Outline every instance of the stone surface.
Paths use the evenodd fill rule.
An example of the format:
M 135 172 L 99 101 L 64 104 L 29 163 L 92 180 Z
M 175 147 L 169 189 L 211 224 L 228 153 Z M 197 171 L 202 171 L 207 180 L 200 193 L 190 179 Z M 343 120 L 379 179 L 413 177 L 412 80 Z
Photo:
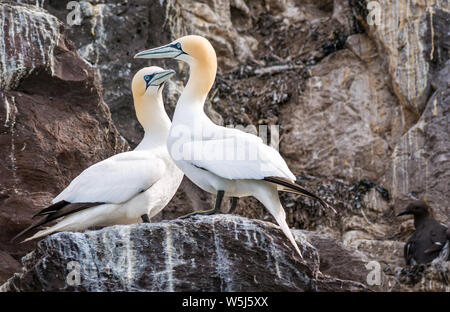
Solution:
M 16 274 L 1 287 L 1 291 L 219 291 L 360 291 L 368 289 L 358 282 L 345 280 L 345 272 L 328 270 L 342 276 L 338 278 L 320 273 L 319 251 L 309 243 L 309 233 L 296 232 L 296 237 L 303 254 L 302 260 L 278 227 L 270 223 L 229 215 L 215 215 L 156 223 L 109 227 L 98 231 L 89 231 L 82 233 L 65 232 L 50 236 L 39 243 L 37 249 L 23 258 L 24 269 L 22 273 Z M 71 285 L 71 279 L 72 261 L 79 263 L 80 285 Z M 330 247 L 330 238 L 313 236 L 326 247 Z M 340 252 L 343 248 L 336 245 L 333 251 Z M 344 252 L 341 259 L 347 259 Z M 324 258 L 330 258 L 328 253 Z M 352 278 L 356 273 L 350 273 Z
M 261 133 L 268 143 L 280 142 L 279 150 L 297 176 L 298 183 L 318 194 L 336 207 L 338 214 L 325 210 L 312 200 L 289 194 L 281 194 L 290 227 L 313 231 L 333 238 L 350 250 L 363 255 L 364 261 L 377 261 L 382 267 L 382 284 L 375 290 L 442 290 L 442 283 L 435 278 L 440 274 L 423 274 L 423 286 L 430 277 L 431 284 L 421 288 L 413 283 L 403 283 L 397 275 L 404 265 L 402 246 L 415 229 L 411 219 L 394 217 L 412 197 L 426 198 L 439 222 L 448 222 L 449 157 L 448 100 L 449 74 L 448 2 L 442 1 L 380 1 L 380 25 L 368 25 L 368 0 L 323 0 L 249 1 L 233 0 L 121 1 L 81 1 L 82 24 L 67 27 L 67 35 L 83 59 L 92 65 L 94 76 L 104 91 L 104 100 L 110 107 L 115 124 L 133 147 L 140 139 L 142 131 L 136 123 L 130 95 L 129 84 L 132 73 L 149 62 L 130 59 L 137 51 L 165 43 L 187 33 L 201 34 L 211 39 L 218 52 L 219 70 L 216 82 L 206 102 L 205 111 L 217 124 L 237 126 L 254 133 L 262 125 L 279 125 L 279 138 L 275 128 Z M 215 197 L 202 191 L 185 179 L 172 202 L 154 220 L 172 219 L 193 210 L 210 208 Z M 38 44 L 30 58 L 19 57 L 15 64 L 3 62 L 0 84 L 13 86 L 29 74 L 30 64 L 40 58 L 51 73 L 50 49 L 41 52 Z M 176 69 L 179 73 L 166 88 L 165 102 L 170 115 L 186 80 L 188 69 L 170 61 L 150 63 Z M 266 209 L 253 198 L 240 199 L 236 214 L 251 218 L 274 221 Z M 42 6 L 65 24 L 67 16 L 66 1 L 19 0 L 34 5 Z M 47 200 L 63 185 L 51 176 L 45 183 L 48 191 L 34 194 L 23 210 L 27 211 Z M 86 168 L 96 156 L 86 154 L 91 143 L 81 136 L 80 144 L 84 144 L 79 156 L 67 160 L 66 167 Z M 47 34 L 38 36 L 50 48 L 57 41 L 52 21 L 44 29 Z M 15 23 L 5 34 L 23 29 L 28 36 L 36 34 L 31 23 Z M 60 148 L 56 140 L 44 135 L 47 149 Z M 17 260 L 34 246 L 28 245 L 11 255 Z M 11 105 L 8 116 L 13 117 L 18 107 Z M 30 180 L 26 188 L 42 187 Z M 38 168 L 44 175 L 50 165 Z M 11 161 L 8 150 L 1 158 Z M 365 281 L 362 274 L 351 279 Z M 7 14 L 0 24 L 6 28 Z M 225 213 L 229 206 L 226 200 L 222 209 Z M 349 260 L 355 268 L 361 265 Z M 17 59 L 5 54 L 6 59 Z
M 394 95 L 390 93 L 387 81 L 388 77 L 383 70 L 381 61 L 377 56 L 376 49 L 364 35 L 354 35 L 346 40 L 353 50 L 357 50 L 358 56 L 346 49 L 333 53 L 309 70 L 311 76 L 306 82 L 306 89 L 298 99 L 296 105 L 284 106 L 280 117 L 291 126 L 286 130 L 281 148 L 282 153 L 294 161 L 290 162 L 292 169 L 298 172 L 306 172 L 321 176 L 331 176 L 349 181 L 359 180 L 363 178 L 375 181 L 386 171 L 386 159 L 394 142 L 401 136 L 404 126 L 401 122 L 403 114 Z
M 449 60 L 436 79 L 436 89 L 428 101 L 424 111 L 416 124 L 403 135 L 396 146 L 389 160 L 389 168 L 383 178 L 383 185 L 390 185 L 395 205 L 402 207 L 412 196 L 426 199 L 432 209 L 436 219 L 446 224 L 450 219 L 449 207 L 450 195 L 448 191 L 450 187 L 450 141 L 449 130 L 450 102 L 450 60 Z
M 391 291 L 408 291 L 425 292 L 429 291 L 450 292 L 450 261 L 445 262 L 438 262 L 425 265 L 419 265 L 402 268 L 396 271 L 391 278 L 393 281 Z
M 420 116 L 425 107 L 431 92 L 431 81 L 438 63 L 445 62 L 448 57 L 448 2 L 435 0 L 397 1 L 382 0 L 378 2 L 380 20 L 378 24 L 366 25 L 369 35 L 373 37 L 382 52 L 387 64 L 389 73 L 392 80 L 392 87 L 400 103 L 406 108 Z M 367 8 L 368 0 L 354 1 Z
M 4 251 L 0 251 L 0 281 L 5 281 L 10 277 L 13 272 L 20 272 L 21 270 L 21 266 L 19 262 L 15 259 L 8 253 Z
M 67 9 L 68 0 L 46 1 L 23 0 L 22 2 L 33 4 L 37 3 L 68 26 L 67 27 L 67 36 L 74 44 L 80 56 L 94 68 L 100 84 L 104 91 L 103 98 L 110 108 L 114 122 L 120 132 L 128 141 L 132 147 L 136 146 L 140 141 L 143 131 L 135 117 L 131 93 L 131 79 L 136 72 L 149 62 L 133 61 L 133 56 L 138 52 L 150 46 L 158 46 L 170 40 L 170 29 L 167 25 L 163 28 L 169 8 L 161 5 L 160 1 L 148 1 L 144 0 L 132 1 L 115 0 L 111 1 L 77 1 L 79 4 L 80 22 L 71 25 L 67 24 L 70 12 L 77 13 L 74 9 Z M 160 65 L 165 62 L 155 62 Z
M 370 261 L 363 253 L 347 247 L 340 242 L 336 240 L 331 236 L 310 231 L 303 231 L 297 230 L 293 232 L 305 235 L 310 242 L 317 250 L 319 254 L 319 269 L 321 273 L 344 280 L 352 280 L 366 285 L 367 281 L 367 276 L 369 271 L 365 268 L 365 263 Z
M 47 206 L 54 197 L 77 175 L 88 166 L 112 155 L 127 149 L 128 145 L 118 133 L 111 119 L 109 110 L 102 100 L 101 93 L 93 68 L 81 59 L 65 34 L 63 25 L 54 17 L 35 7 L 12 4 L 1 2 L 0 7 L 0 178 L 0 246 L 1 279 L 5 279 L 6 271 L 10 274 L 19 267 L 18 259 L 33 248 L 36 243 L 12 244 L 8 241 L 21 230 L 31 224 L 31 216 L 39 210 Z

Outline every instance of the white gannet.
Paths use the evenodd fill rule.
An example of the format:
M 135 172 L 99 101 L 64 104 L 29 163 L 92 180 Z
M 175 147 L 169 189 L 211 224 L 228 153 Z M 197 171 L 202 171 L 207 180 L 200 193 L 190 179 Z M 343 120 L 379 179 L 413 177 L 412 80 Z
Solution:
M 300 257 L 302 255 L 286 222 L 286 214 L 279 200 L 278 191 L 285 191 L 307 196 L 318 200 L 323 206 L 332 208 L 320 198 L 294 183 L 295 177 L 280 154 L 274 149 L 263 143 L 262 139 L 254 135 L 235 129 L 227 128 L 216 125 L 208 118 L 203 109 L 205 100 L 215 80 L 217 65 L 215 50 L 207 39 L 200 36 L 189 35 L 178 39 L 167 45 L 138 53 L 134 58 L 171 58 L 189 63 L 190 75 L 186 86 L 177 103 L 167 144 L 170 155 L 188 178 L 204 190 L 217 195 L 215 207 L 210 210 L 192 213 L 214 213 L 219 210 L 223 196 L 237 197 L 254 196 L 265 206 L 274 217 L 284 233 L 294 246 Z
M 183 177 L 183 173 L 173 162 L 168 152 L 166 143 L 170 128 L 171 122 L 164 108 L 162 97 L 162 91 L 164 84 L 175 72 L 171 70 L 164 70 L 158 67 L 146 67 L 137 72 L 132 81 L 132 91 L 137 118 L 146 133 L 139 145 L 132 151 L 121 153 L 88 167 L 79 175 L 57 196 L 52 201 L 52 205 L 33 216 L 46 216 L 17 235 L 12 240 L 16 239 L 37 227 L 59 218 L 64 217 L 58 223 L 46 229 L 40 231 L 25 241 L 41 237 L 59 231 L 82 230 L 96 226 L 104 226 L 136 223 L 141 219 L 146 222 L 164 208 L 171 199 L 177 190 Z

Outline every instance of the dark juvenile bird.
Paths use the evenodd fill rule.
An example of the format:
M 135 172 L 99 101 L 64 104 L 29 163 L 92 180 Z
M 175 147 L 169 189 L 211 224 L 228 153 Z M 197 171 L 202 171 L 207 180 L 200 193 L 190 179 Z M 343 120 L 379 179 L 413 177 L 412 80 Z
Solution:
M 396 216 L 400 216 L 412 214 L 414 217 L 414 225 L 416 230 L 406 243 L 404 249 L 404 257 L 407 265 L 424 264 L 432 262 L 435 258 L 439 257 L 443 260 L 449 260 L 449 251 L 450 229 L 433 218 L 430 214 L 428 205 L 423 201 L 417 201 L 408 205 L 406 209 Z

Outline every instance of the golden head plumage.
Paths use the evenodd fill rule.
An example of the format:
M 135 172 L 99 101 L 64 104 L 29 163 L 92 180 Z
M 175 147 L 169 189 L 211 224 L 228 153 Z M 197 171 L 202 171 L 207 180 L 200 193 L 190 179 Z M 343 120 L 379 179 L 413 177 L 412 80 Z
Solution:
M 135 74 L 132 80 L 132 92 L 137 119 L 145 130 L 155 125 L 158 127 L 159 119 L 158 114 L 165 115 L 162 98 L 162 91 L 166 81 L 176 73 L 172 70 L 165 70 L 159 67 L 152 66 L 143 68 Z
M 132 92 L 134 98 L 141 97 L 147 94 L 152 95 L 156 95 L 162 91 L 165 82 L 176 73 L 172 70 L 165 70 L 159 67 L 155 66 L 141 68 L 134 76 L 132 80 Z
M 194 95 L 202 97 L 206 96 L 213 84 L 215 79 L 217 68 L 217 59 L 215 51 L 212 45 L 206 38 L 195 35 L 188 35 L 175 40 L 171 43 L 160 47 L 140 52 L 134 58 L 171 58 L 183 61 L 189 64 L 191 72 L 187 87 L 189 86 Z

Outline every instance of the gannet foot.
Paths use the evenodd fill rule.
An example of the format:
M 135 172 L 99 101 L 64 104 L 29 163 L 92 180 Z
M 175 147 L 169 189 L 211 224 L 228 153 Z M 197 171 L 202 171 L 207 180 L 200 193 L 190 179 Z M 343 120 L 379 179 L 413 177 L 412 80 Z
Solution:
M 220 212 L 220 209 L 222 201 L 224 195 L 224 191 L 223 190 L 219 190 L 221 191 L 218 191 L 214 208 L 207 210 L 195 211 L 180 217 L 182 219 L 187 218 L 192 216 L 201 214 L 204 215 L 209 215 L 214 214 Z
M 216 213 L 215 209 L 214 208 L 209 210 L 204 210 L 196 211 L 189 213 L 178 218 L 183 219 L 188 218 L 197 215 L 211 215 Z
M 230 214 L 232 214 L 234 211 L 237 205 L 239 198 L 237 197 L 231 197 L 230 203 L 231 202 L 229 211 L 227 212 Z
M 141 218 L 143 222 L 144 223 L 150 223 L 150 222 L 149 218 L 147 214 L 143 214 L 142 216 L 141 214 Z

